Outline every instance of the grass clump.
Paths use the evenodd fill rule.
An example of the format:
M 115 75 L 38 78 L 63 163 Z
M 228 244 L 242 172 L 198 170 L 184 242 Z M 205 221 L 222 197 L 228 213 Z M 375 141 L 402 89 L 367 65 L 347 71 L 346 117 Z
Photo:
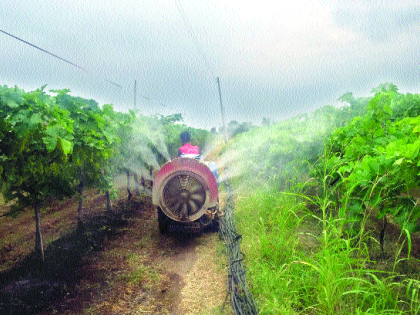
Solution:
M 123 280 L 130 283 L 134 285 L 138 285 L 147 284 L 154 285 L 161 280 L 159 273 L 154 266 L 145 263 L 144 259 L 141 255 L 135 254 L 130 254 L 127 258 L 128 267 L 131 272 L 129 272 L 123 276 Z
M 420 310 L 420 282 L 415 275 L 397 273 L 396 265 L 406 260 L 396 260 L 389 270 L 379 269 L 377 263 L 370 259 L 367 233 L 354 235 L 346 233 L 346 221 L 340 218 L 328 196 L 316 199 L 303 198 L 295 194 L 276 192 L 257 192 L 247 197 L 238 199 L 235 212 L 238 228 L 243 237 L 242 249 L 247 257 L 248 277 L 253 292 L 256 296 L 261 314 L 418 314 Z

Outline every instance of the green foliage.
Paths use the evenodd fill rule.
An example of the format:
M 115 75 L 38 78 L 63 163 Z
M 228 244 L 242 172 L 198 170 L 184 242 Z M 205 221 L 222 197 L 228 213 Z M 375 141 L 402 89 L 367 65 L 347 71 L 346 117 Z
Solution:
M 0 167 L 3 192 L 8 200 L 14 199 L 18 200 L 17 206 L 32 205 L 48 196 L 58 197 L 73 194 L 82 174 L 84 183 L 108 190 L 111 182 L 112 166 L 110 159 L 117 150 L 120 142 L 118 130 L 125 128 L 131 121 L 130 114 L 115 113 L 111 105 L 100 106 L 94 101 L 68 95 L 68 90 L 51 91 L 56 95 L 52 96 L 44 93 L 44 88 L 31 92 L 26 93 L 18 88 L 9 88 L 5 86 L 0 88 Z
M 5 195 L 8 200 L 17 199 L 23 205 L 33 204 L 52 194 L 59 196 L 71 194 L 70 175 L 67 168 L 69 161 L 69 157 L 73 151 L 73 142 L 74 136 L 71 119 L 68 111 L 62 109 L 57 105 L 56 100 L 48 95 L 41 89 L 29 93 L 25 93 L 17 88 L 10 89 L 5 86 L 0 88 L 0 133 L 1 137 L 0 144 L 0 162 L 1 178 Z
M 281 193 L 273 190 L 263 191 L 258 189 L 245 196 L 238 198 L 235 210 L 237 225 L 243 239 L 242 246 L 246 259 L 247 277 L 258 302 L 259 314 L 416 314 L 420 311 L 419 294 L 420 282 L 415 274 L 411 275 L 399 274 L 393 270 L 383 271 L 373 268 L 366 243 L 367 236 L 363 234 L 354 237 L 345 233 L 347 222 L 336 209 L 336 205 L 332 200 L 331 192 L 327 191 L 323 196 L 310 196 L 292 193 Z M 327 187 L 328 175 L 320 185 Z M 399 262 L 395 261 L 394 270 Z
M 417 204 L 420 190 L 418 186 L 420 173 L 419 140 L 420 125 L 418 95 L 400 94 L 394 84 L 384 84 L 375 89 L 376 94 L 369 98 L 356 98 L 349 92 L 340 99 L 351 105 L 342 108 L 324 107 L 309 115 L 302 115 L 269 127 L 265 126 L 241 135 L 230 141 L 223 157 L 231 169 L 234 163 L 243 165 L 235 175 L 240 175 L 236 183 L 252 188 L 243 193 L 239 189 L 235 211 L 237 225 L 243 237 L 242 249 L 245 253 L 249 282 L 258 301 L 260 314 L 419 314 L 420 283 L 417 270 L 418 260 L 411 258 L 413 233 L 418 230 L 420 210 Z M 391 258 L 385 259 L 382 244 L 368 228 L 369 223 L 376 227 L 376 221 L 368 221 L 372 213 L 400 224 L 401 230 L 400 241 L 406 237 L 407 252 L 402 252 L 404 245 L 395 242 L 388 244 Z M 313 176 L 304 184 L 308 170 Z M 278 189 L 287 188 L 289 192 L 280 193 Z M 282 182 L 290 185 L 277 185 Z M 266 192 L 262 188 L 268 186 Z
M 231 120 L 228 124 L 226 128 L 227 132 L 227 137 L 229 138 L 233 138 L 239 134 L 246 132 L 254 128 L 252 122 L 244 122 L 240 123 L 235 120 Z M 219 133 L 224 134 L 224 128 L 222 127 L 220 128 L 219 129 Z M 269 126 L 269 121 L 268 124 Z
M 120 140 L 117 131 L 120 126 L 128 122 L 125 117 L 114 111 L 111 105 L 104 105 L 102 108 L 94 101 L 68 95 L 68 90 L 52 91 L 57 94 L 56 98 L 58 106 L 64 110 L 69 112 L 74 132 L 73 149 L 70 162 L 69 167 L 73 175 L 74 181 L 78 182 L 82 181 L 86 184 L 109 190 L 111 178 L 105 176 L 105 173 L 110 173 L 108 160 L 112 157 Z
M 177 122 L 182 122 L 183 120 L 182 114 L 178 113 L 176 114 L 172 114 L 167 116 L 161 115 L 156 115 L 155 118 L 157 118 L 162 125 L 165 126 L 172 124 L 179 123 Z
M 387 89 L 382 88 L 369 102 L 367 107 L 368 113 L 363 117 L 354 118 L 346 127 L 338 129 L 330 138 L 328 144 L 328 163 L 330 167 L 329 172 L 338 184 L 342 203 L 347 205 L 354 216 L 365 213 L 365 209 L 375 209 L 379 217 L 389 215 L 411 233 L 420 230 L 420 227 L 417 222 L 420 217 L 419 207 L 413 193 L 419 189 L 420 169 L 420 142 L 419 138 L 420 126 L 420 116 L 410 117 L 405 115 L 416 115 L 420 109 L 417 95 L 403 95 L 398 93 L 396 87 L 392 86 Z M 393 109 L 397 110 L 397 114 L 393 113 Z
M 264 126 L 269 126 L 271 123 L 270 118 L 264 117 L 263 117 L 261 125 Z
M 366 107 L 370 99 L 369 97 L 363 97 L 355 98 L 353 93 L 349 92 L 342 95 L 339 99 L 339 101 L 349 104 L 351 106 L 342 108 L 342 113 L 341 117 L 338 117 L 339 121 L 337 124 L 337 127 L 342 127 L 350 120 L 354 117 L 361 116 L 365 115 L 366 111 Z
M 156 168 L 169 158 L 161 126 L 157 117 L 148 117 L 132 112 L 129 124 L 119 129 L 118 133 L 122 139 L 121 143 L 118 147 L 118 155 L 116 156 L 120 170 L 127 170 L 140 176 L 148 177 L 151 168 Z
M 69 95 L 69 90 L 52 90 L 53 96 L 44 92 L 45 86 L 38 90 L 27 93 L 20 89 L 3 86 L 0 90 L 0 176 L 4 194 L 10 199 L 16 199 L 23 204 L 32 204 L 50 195 L 62 196 L 74 194 L 75 186 L 81 183 L 103 189 L 110 189 L 112 178 L 115 173 L 128 170 L 141 175 L 148 174 L 151 168 L 157 168 L 170 159 L 176 157 L 180 144 L 179 134 L 186 129 L 191 133 L 192 141 L 203 150 L 210 136 L 208 131 L 196 129 L 179 124 L 182 120 L 181 113 L 165 116 L 160 115 L 148 117 L 133 112 L 125 113 L 115 112 L 112 105 L 99 106 L 97 102 Z

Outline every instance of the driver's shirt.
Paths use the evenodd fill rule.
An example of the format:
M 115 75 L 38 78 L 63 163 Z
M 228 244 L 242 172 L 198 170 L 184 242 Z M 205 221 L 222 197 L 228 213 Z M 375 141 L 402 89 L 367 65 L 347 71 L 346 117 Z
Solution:
M 178 156 L 180 156 L 184 154 L 199 154 L 199 148 L 196 146 L 191 145 L 190 143 L 186 143 L 186 144 L 179 148 Z

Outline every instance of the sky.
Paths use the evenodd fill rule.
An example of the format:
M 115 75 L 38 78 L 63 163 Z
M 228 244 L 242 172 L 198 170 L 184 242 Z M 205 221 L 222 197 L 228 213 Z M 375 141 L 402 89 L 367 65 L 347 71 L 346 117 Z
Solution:
M 338 98 L 345 93 L 353 92 L 355 96 L 368 96 L 373 88 L 384 82 L 394 82 L 403 93 L 419 93 L 420 63 L 420 3 L 416 0 L 395 1 L 299 0 L 288 1 L 278 0 L 120 0 L 116 1 L 98 0 L 83 1 L 75 0 L 1 0 L 0 5 L 0 78 L 0 85 L 16 86 L 30 92 L 45 85 L 47 90 L 69 89 L 72 95 L 96 100 L 100 104 L 113 104 L 116 110 L 125 111 L 135 108 L 145 115 L 182 113 L 186 125 L 208 129 L 221 126 L 222 120 L 217 78 L 219 82 L 226 123 L 232 120 L 260 125 L 264 117 L 277 121 L 327 105 L 337 105 Z M 72 63 L 65 62 L 4 33 L 13 35 Z

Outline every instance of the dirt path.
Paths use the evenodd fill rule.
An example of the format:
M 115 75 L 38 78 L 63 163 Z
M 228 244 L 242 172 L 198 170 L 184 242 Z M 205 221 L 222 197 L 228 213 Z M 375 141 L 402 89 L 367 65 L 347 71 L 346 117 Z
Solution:
M 172 310 L 172 314 L 178 315 L 185 314 L 216 314 L 224 300 L 226 293 L 225 289 L 226 285 L 226 269 L 221 261 L 216 259 L 223 259 L 216 251 L 220 249 L 216 234 L 204 234 L 199 237 L 192 239 L 175 239 L 175 244 L 170 248 L 175 248 L 174 252 L 161 260 L 162 269 L 166 270 L 179 284 L 179 293 L 175 302 L 175 306 Z
M 204 233 L 200 235 L 190 235 L 176 234 L 160 235 L 157 222 L 157 215 L 149 197 L 143 196 L 128 203 L 123 200 L 115 203 L 115 210 L 123 213 L 118 228 L 104 226 L 99 228 L 110 229 L 103 240 L 99 250 L 91 252 L 82 258 L 80 265 L 74 272 L 74 279 L 63 286 L 64 294 L 56 300 L 47 302 L 43 310 L 34 312 L 41 315 L 60 314 L 72 315 L 81 314 L 169 314 L 177 315 L 202 314 L 219 314 L 226 295 L 226 266 L 223 245 L 219 240 L 218 233 Z M 19 286 L 22 280 L 14 282 L 16 286 L 7 284 L 7 291 L 0 287 L 0 292 L 23 290 Z M 228 300 L 223 314 L 232 314 Z M 102 201 L 94 202 L 94 206 L 102 207 Z M 32 278 L 25 283 L 32 283 Z M 85 237 L 90 237 L 89 231 Z M 47 217 L 44 221 L 49 222 Z

